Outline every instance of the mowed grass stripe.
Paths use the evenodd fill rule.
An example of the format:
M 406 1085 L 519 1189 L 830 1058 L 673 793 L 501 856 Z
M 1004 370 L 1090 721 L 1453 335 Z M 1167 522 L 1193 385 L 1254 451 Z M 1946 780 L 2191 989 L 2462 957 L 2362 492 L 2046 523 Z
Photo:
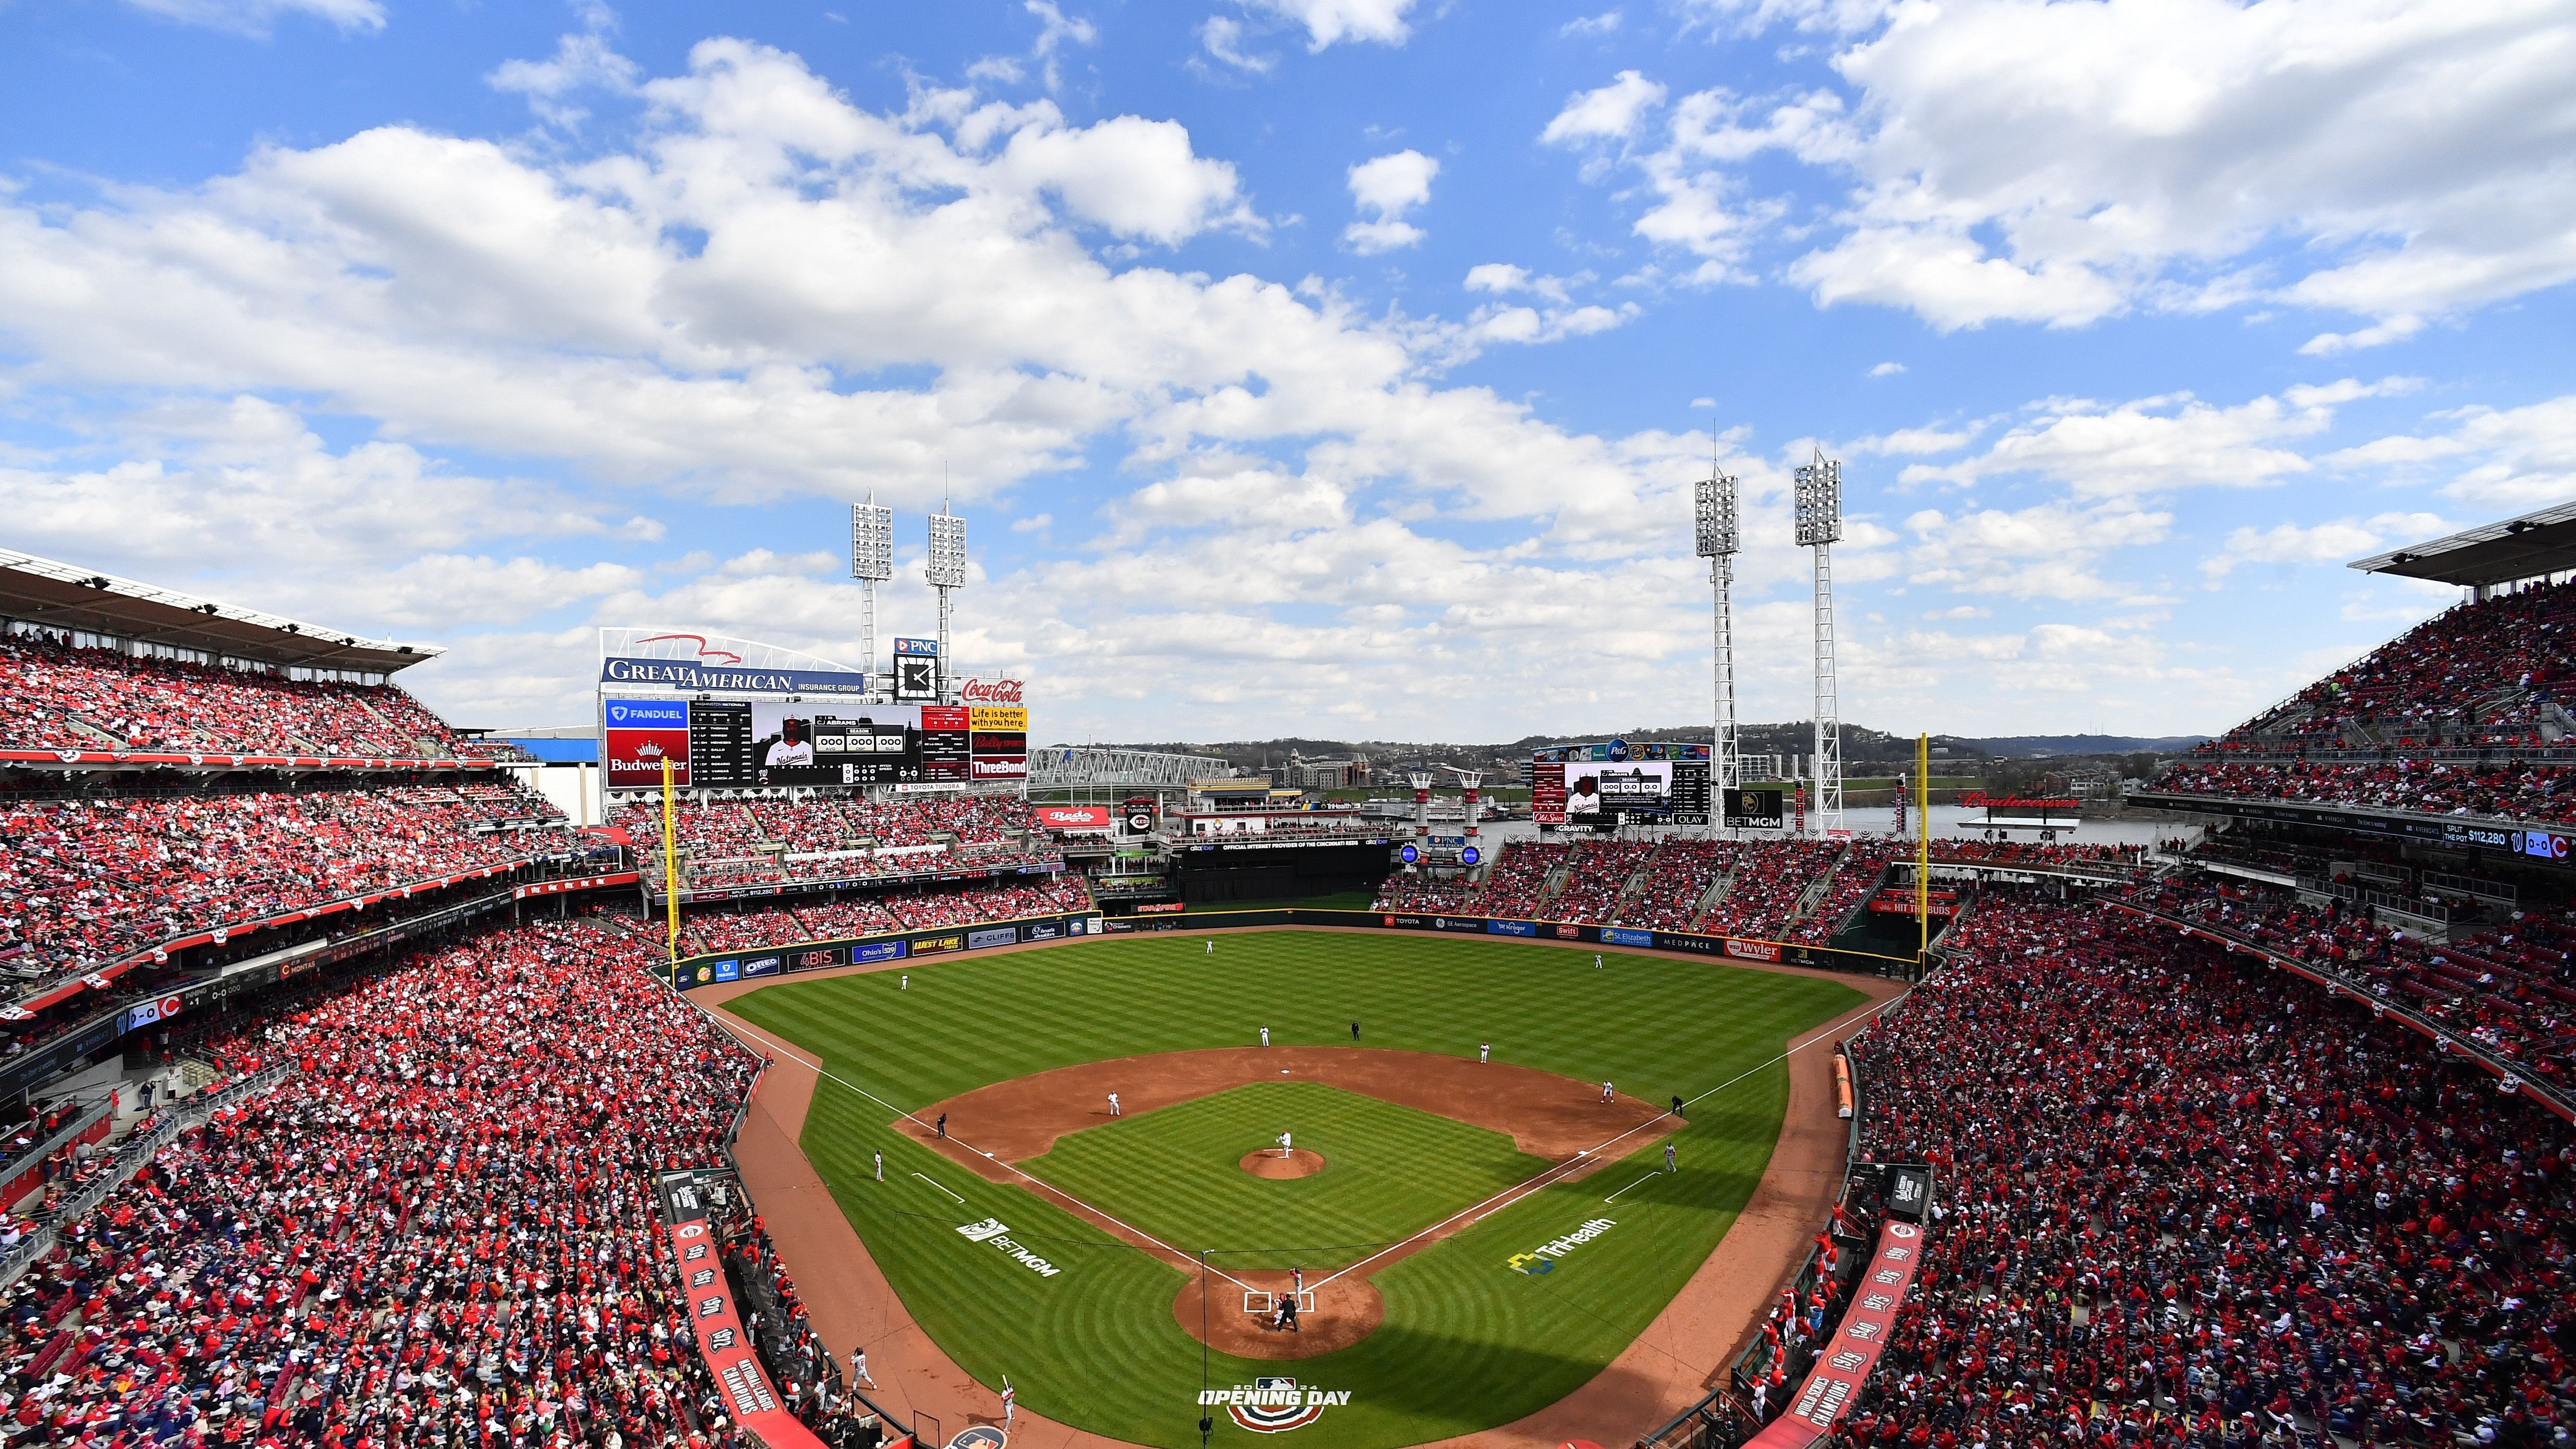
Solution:
M 1596 972 L 1589 952 L 1470 940 L 1280 932 L 1222 938 L 1211 956 L 1196 936 L 1109 940 L 1004 956 L 913 963 L 909 992 L 888 973 L 778 984 L 736 1000 L 733 1008 L 887 1102 L 914 1109 L 990 1083 L 1102 1058 L 1254 1043 L 1265 1022 L 1279 1044 L 1348 1044 L 1351 1019 L 1363 1021 L 1363 1045 L 1473 1057 L 1478 1040 L 1492 1040 L 1496 1057 L 1659 1101 L 1744 1077 L 1673 1136 L 1682 1166 L 1603 1206 L 1607 1192 L 1661 1165 L 1661 1146 L 1643 1145 L 1579 1183 L 1552 1185 L 1375 1275 L 1388 1310 L 1381 1330 L 1354 1348 L 1294 1365 L 1299 1382 L 1354 1392 L 1310 1433 L 1336 1446 L 1379 1449 L 1488 1428 L 1544 1406 L 1589 1379 L 1631 1342 L 1718 1242 L 1767 1164 L 1787 1088 L 1781 1045 L 1861 1000 L 1838 983 L 1737 970 L 1706 961 L 1613 956 Z M 1172 1449 L 1195 1445 L 1200 1349 L 1171 1316 L 1184 1276 L 1024 1188 L 985 1183 L 890 1129 L 885 1108 L 828 1084 L 816 1093 L 804 1147 L 914 1315 L 959 1364 L 989 1387 L 1009 1372 L 1029 1408 L 1081 1428 Z M 1507 1259 L 1599 1215 L 1617 1224 L 1540 1278 L 1509 1271 Z M 990 1214 L 1061 1269 L 1048 1279 L 954 1229 Z M 1217 1384 L 1246 1383 L 1271 1367 L 1213 1355 Z M 906 1176 L 923 1170 L 969 1199 L 963 1208 Z M 1219 1439 L 1247 1447 L 1256 1440 L 1220 1417 Z M 888 1181 L 870 1179 L 870 1151 L 886 1153 Z M 1183 1211 L 1220 1212 L 1217 1202 L 1193 1196 Z
M 1547 1160 L 1523 1154 L 1502 1134 L 1313 1082 L 1258 1083 L 1067 1135 L 1048 1154 L 1021 1164 L 1026 1171 L 1178 1247 L 1299 1250 L 1223 1260 L 1237 1266 L 1296 1266 L 1327 1269 L 1352 1262 L 1549 1168 Z M 1296 1144 L 1327 1159 L 1324 1172 L 1301 1180 L 1264 1180 L 1239 1166 L 1247 1151 L 1274 1151 L 1275 1129 L 1292 1131 Z

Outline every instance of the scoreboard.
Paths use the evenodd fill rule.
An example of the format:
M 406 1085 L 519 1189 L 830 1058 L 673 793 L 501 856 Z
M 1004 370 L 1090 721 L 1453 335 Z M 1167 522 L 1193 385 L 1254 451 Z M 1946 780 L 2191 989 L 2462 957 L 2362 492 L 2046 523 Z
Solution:
M 1711 814 L 1709 745 L 1613 740 L 1604 743 L 1557 746 L 1534 751 L 1530 767 L 1533 819 L 1538 824 L 1607 829 L 1623 824 L 1707 825 Z
M 833 698 L 816 701 L 608 699 L 602 701 L 603 768 L 608 789 L 659 788 L 666 759 L 677 787 L 721 789 L 778 786 L 967 785 L 975 781 L 1025 780 L 1027 711 L 1019 708 L 864 703 Z

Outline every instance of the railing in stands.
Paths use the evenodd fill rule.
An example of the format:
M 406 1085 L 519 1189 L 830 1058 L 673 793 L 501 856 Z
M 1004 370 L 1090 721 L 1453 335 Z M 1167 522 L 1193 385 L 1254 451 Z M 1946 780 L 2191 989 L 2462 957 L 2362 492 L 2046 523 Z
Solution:
M 108 1165 L 81 1185 L 71 1196 L 45 1204 L 43 1226 L 12 1247 L 0 1263 L 0 1289 L 12 1284 L 59 1242 L 59 1230 L 96 1208 L 107 1196 L 135 1176 L 157 1153 L 217 1112 L 235 1106 L 286 1080 L 296 1070 L 291 1063 L 284 1063 L 214 1091 L 186 1099 L 148 1133 L 128 1138 Z

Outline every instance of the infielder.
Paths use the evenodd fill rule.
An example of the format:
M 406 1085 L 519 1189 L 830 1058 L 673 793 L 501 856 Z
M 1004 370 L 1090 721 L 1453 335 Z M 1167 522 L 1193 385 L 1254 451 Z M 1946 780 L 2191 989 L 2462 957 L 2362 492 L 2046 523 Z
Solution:
M 1119 1094 L 1115 1092 L 1106 1094 L 1111 1116 L 1116 1117 L 1122 1115 L 1122 1111 Z
M 1015 1415 L 1015 1390 L 1005 1374 L 1002 1395 L 1002 1403 L 1005 1414 L 1003 1428 L 1007 1435 Z
M 1601 1095 L 1599 1099 L 1600 1103 L 1609 1103 L 1613 1101 L 1613 1083 L 1606 1079 L 1602 1087 Z
M 1479 1062 L 1483 1063 L 1488 1062 L 1490 1055 L 1490 1042 L 1480 1043 Z
M 1270 1029 L 1265 1025 L 1260 1028 L 1260 1037 L 1261 1045 L 1266 1048 L 1270 1045 Z
M 1667 1142 L 1664 1147 L 1664 1153 L 1666 1164 L 1665 1170 L 1668 1174 L 1677 1172 L 1676 1157 L 1676 1150 L 1674 1144 Z

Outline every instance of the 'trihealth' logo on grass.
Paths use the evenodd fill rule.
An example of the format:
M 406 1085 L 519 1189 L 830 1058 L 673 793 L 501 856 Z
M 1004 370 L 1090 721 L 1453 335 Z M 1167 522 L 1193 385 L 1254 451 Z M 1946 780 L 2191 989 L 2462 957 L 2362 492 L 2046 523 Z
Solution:
M 1593 1240 L 1615 1226 L 1615 1219 L 1596 1218 L 1587 1221 L 1571 1232 L 1538 1246 L 1529 1253 L 1516 1254 L 1506 1261 L 1508 1268 L 1528 1276 L 1539 1276 L 1552 1271 L 1556 1259 L 1562 1258 L 1573 1249 Z

